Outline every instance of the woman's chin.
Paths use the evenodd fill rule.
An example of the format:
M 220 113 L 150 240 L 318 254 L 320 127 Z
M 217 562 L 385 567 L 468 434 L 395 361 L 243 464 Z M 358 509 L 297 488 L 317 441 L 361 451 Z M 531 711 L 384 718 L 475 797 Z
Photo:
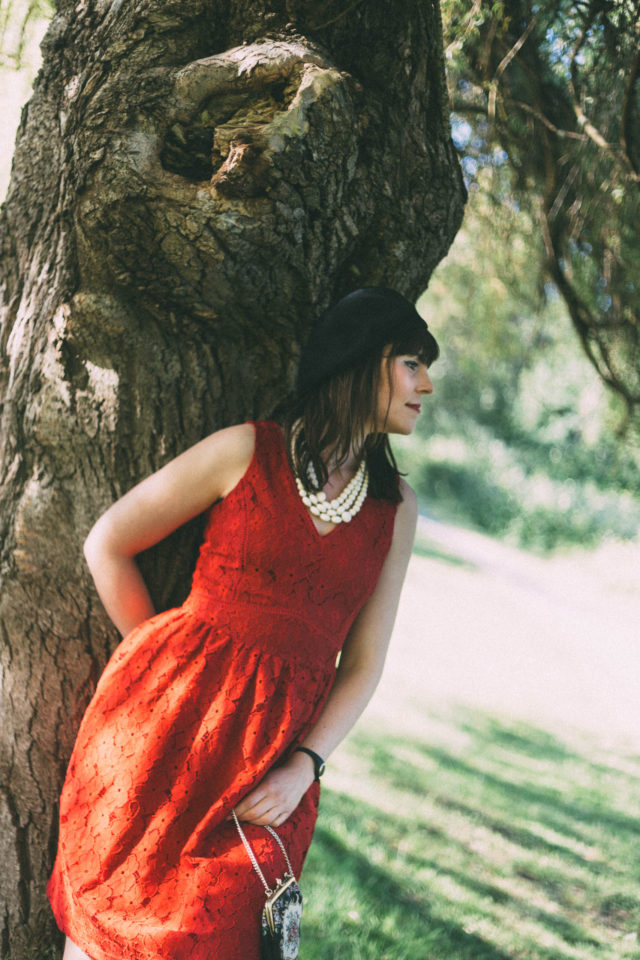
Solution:
M 387 432 L 392 434 L 403 435 L 407 436 L 413 434 L 415 427 L 415 421 L 409 423 L 403 423 L 395 424 L 387 428 Z

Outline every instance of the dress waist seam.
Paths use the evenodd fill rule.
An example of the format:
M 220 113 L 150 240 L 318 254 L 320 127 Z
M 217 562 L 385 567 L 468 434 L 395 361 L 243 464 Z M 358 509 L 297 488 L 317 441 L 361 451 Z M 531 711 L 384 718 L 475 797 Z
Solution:
M 222 606 L 239 609 L 257 610 L 263 613 L 268 612 L 301 622 L 313 629 L 315 633 L 327 638 L 334 638 L 339 630 L 324 630 L 320 628 L 315 620 L 307 615 L 291 609 L 274 604 L 256 602 L 231 598 L 223 598 L 202 589 L 192 590 L 184 602 L 183 607 L 188 609 L 204 619 L 209 619 L 206 608 L 203 610 L 202 601 L 218 606 Z

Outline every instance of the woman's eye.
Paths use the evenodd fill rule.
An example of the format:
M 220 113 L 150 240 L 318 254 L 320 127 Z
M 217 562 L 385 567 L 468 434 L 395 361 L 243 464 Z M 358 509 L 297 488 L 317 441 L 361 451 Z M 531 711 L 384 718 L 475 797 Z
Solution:
M 418 369 L 418 362 L 416 361 L 411 360 L 407 360 L 406 359 L 405 364 L 410 370 L 414 371 Z

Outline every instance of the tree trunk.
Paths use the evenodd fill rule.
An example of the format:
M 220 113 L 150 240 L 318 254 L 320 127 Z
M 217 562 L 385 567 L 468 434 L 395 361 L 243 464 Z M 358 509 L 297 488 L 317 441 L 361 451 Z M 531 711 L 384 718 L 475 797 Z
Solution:
M 19 128 L 11 184 L 0 218 L 2 253 L 0 335 L 1 444 L 0 449 L 0 617 L 3 695 L 0 837 L 3 959 L 46 958 L 57 938 L 44 893 L 56 844 L 58 794 L 80 717 L 118 637 L 106 618 L 83 565 L 81 542 L 97 516 L 130 486 L 214 428 L 266 414 L 293 381 L 299 343 L 319 309 L 350 288 L 386 282 L 415 298 L 448 248 L 461 221 L 465 192 L 449 135 L 438 0 L 237 0 L 225 3 L 208 0 L 63 0 L 43 42 L 44 64 Z M 188 584 L 182 571 L 198 537 L 197 521 L 142 558 L 158 606 L 179 602 Z

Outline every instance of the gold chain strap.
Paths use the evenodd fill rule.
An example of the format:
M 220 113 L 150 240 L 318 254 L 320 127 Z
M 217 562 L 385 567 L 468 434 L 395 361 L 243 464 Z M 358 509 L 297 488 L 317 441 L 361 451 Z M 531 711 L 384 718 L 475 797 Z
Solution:
M 269 887 L 264 875 L 261 870 L 252 848 L 243 831 L 234 808 L 231 812 L 241 839 L 254 868 L 259 876 L 265 889 L 267 896 L 271 896 L 273 892 Z M 277 833 L 271 826 L 265 825 L 265 828 L 277 842 L 285 858 L 289 874 L 295 879 L 292 867 L 286 850 L 282 841 Z

